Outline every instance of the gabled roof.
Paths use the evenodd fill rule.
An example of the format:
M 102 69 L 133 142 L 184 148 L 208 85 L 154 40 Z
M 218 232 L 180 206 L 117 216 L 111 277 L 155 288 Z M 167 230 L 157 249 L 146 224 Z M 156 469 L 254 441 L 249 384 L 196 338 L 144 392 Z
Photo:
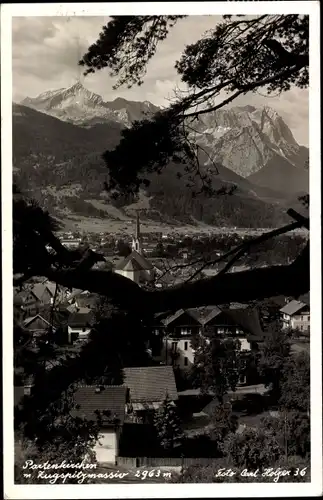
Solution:
M 153 268 L 152 264 L 142 255 L 137 252 L 137 251 L 133 250 L 127 257 L 116 266 L 116 270 L 125 270 L 125 266 L 127 265 L 129 261 L 136 261 L 137 265 L 139 265 L 141 271 L 142 270 L 152 270 Z
M 141 271 L 142 269 L 142 268 L 137 261 L 133 258 L 127 262 L 123 268 L 123 271 Z
M 221 310 L 216 306 L 215 306 L 210 310 L 209 310 L 207 314 L 201 318 L 201 322 L 203 326 L 205 326 L 213 319 L 220 314 L 221 314 Z
M 185 314 L 185 310 L 184 309 L 180 309 L 174 313 L 163 320 L 162 320 L 165 325 L 167 326 L 180 317 L 184 314 Z
M 152 366 L 148 367 L 134 367 L 124 368 L 124 385 L 128 387 L 130 391 L 131 402 L 156 402 L 163 401 L 168 393 L 169 400 L 177 400 L 178 396 L 173 369 L 171 366 Z
M 51 294 L 53 296 L 55 295 L 56 285 L 55 283 L 51 282 L 45 282 L 44 284 L 47 289 Z M 58 287 L 58 292 L 62 291 L 61 290 L 61 288 L 59 285 Z
M 75 304 L 70 304 L 70 305 L 66 307 L 67 311 L 71 313 L 86 314 L 87 314 L 91 313 L 91 309 L 87 307 L 83 307 L 81 306 L 79 307 Z
M 78 297 L 82 295 L 85 295 L 89 292 L 82 290 L 84 289 L 73 289 L 73 290 L 67 297 L 68 302 L 69 302 Z
M 259 316 L 257 309 L 253 308 L 245 308 L 243 309 L 228 309 L 223 311 L 236 325 L 241 327 L 248 335 L 248 340 L 255 340 L 253 341 L 261 340 L 265 337 L 261 327 Z
M 16 297 L 19 297 L 22 301 L 22 303 L 24 303 L 30 294 L 34 296 L 35 300 L 39 300 L 37 296 L 35 294 L 32 289 L 28 288 L 30 289 L 23 290 L 17 293 Z
M 307 307 L 307 305 L 303 302 L 295 300 L 292 300 L 282 308 L 279 310 L 284 314 L 286 314 L 290 316 L 297 313 L 298 312 L 305 307 Z
M 95 411 L 103 412 L 106 411 L 110 412 L 109 416 L 102 415 L 103 423 L 112 423 L 110 419 L 117 419 L 119 424 L 123 424 L 125 416 L 125 407 L 127 400 L 127 388 L 124 386 L 101 386 L 101 391 L 97 393 L 95 384 L 90 386 L 79 386 L 74 394 L 74 400 L 80 408 L 72 411 L 72 415 L 91 420 L 97 421 L 97 417 Z
M 201 325 L 200 312 L 199 308 L 190 308 L 186 309 L 180 309 L 163 320 L 163 323 L 167 326 L 183 315 L 186 314 L 196 321 L 197 323 Z
M 67 322 L 68 315 L 68 311 L 64 308 L 58 306 L 53 312 L 53 325 L 56 327 L 60 326 L 64 326 Z M 52 317 L 52 313 L 51 306 L 42 308 L 41 312 L 36 315 L 25 320 L 24 325 L 25 326 L 33 321 L 37 318 L 41 319 L 45 323 L 49 325 L 51 321 Z
M 32 291 L 36 297 L 40 300 L 45 292 L 49 293 L 52 295 L 53 295 L 52 293 L 46 285 L 42 283 L 37 283 L 33 285 Z
M 50 326 L 50 322 L 46 319 L 40 314 L 38 314 L 32 317 L 27 318 L 23 321 L 23 325 L 26 329 L 27 328 L 36 320 L 39 319 L 44 322 L 47 326 Z

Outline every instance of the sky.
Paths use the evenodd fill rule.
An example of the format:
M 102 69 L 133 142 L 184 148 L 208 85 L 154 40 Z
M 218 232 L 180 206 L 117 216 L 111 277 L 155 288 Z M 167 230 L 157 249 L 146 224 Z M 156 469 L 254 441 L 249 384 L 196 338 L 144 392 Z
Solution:
M 12 22 L 12 39 L 13 101 L 18 102 L 27 97 L 34 97 L 45 91 L 72 86 L 83 73 L 77 62 L 86 52 L 89 46 L 96 41 L 103 25 L 109 21 L 109 17 L 73 17 L 61 16 L 59 17 L 13 17 Z M 149 101 L 159 106 L 166 106 L 173 95 L 174 88 L 181 85 L 180 79 L 174 67 L 175 61 L 179 59 L 186 45 L 194 43 L 208 30 L 212 29 L 221 20 L 221 16 L 191 16 L 178 22 L 164 41 L 160 45 L 155 56 L 149 63 L 143 85 L 139 87 L 113 89 L 114 80 L 107 69 L 101 70 L 82 79 L 83 86 L 100 95 L 109 102 L 117 97 L 139 101 Z M 308 147 L 308 90 L 295 88 L 278 96 L 263 96 L 260 91 L 254 95 L 250 93 L 235 100 L 233 105 L 269 106 L 275 109 L 283 118 L 291 129 L 297 141 Z

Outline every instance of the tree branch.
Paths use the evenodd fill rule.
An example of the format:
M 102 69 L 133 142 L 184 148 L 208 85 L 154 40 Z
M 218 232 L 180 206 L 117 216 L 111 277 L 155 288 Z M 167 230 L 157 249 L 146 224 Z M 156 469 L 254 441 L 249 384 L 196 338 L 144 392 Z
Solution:
M 308 244 L 299 257 L 292 264 L 281 266 L 274 266 L 220 275 L 174 286 L 163 290 L 149 291 L 143 289 L 129 279 L 110 271 L 104 271 L 92 270 L 82 273 L 75 271 L 49 271 L 45 277 L 64 286 L 83 289 L 109 297 L 113 302 L 126 309 L 155 313 L 167 310 L 176 310 L 181 308 L 196 307 L 213 304 L 222 304 L 232 302 L 246 302 L 256 299 L 260 299 L 277 295 L 298 296 L 309 291 L 309 255 Z
M 217 105 L 212 107 L 189 113 L 184 115 L 185 118 L 197 116 L 208 113 L 213 112 L 223 107 L 227 104 L 234 100 L 240 95 L 253 90 L 256 88 L 261 87 L 270 83 L 275 82 L 279 78 L 286 78 L 292 74 L 298 69 L 300 69 L 298 64 L 295 64 L 294 66 L 284 70 L 270 77 L 259 80 L 251 84 L 240 86 L 242 87 L 229 97 Z

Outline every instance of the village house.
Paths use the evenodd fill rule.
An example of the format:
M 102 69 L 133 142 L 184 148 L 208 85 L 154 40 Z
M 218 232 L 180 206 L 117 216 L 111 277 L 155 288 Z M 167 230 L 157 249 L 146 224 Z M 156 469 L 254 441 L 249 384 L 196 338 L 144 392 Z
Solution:
M 283 326 L 284 329 L 298 330 L 303 333 L 310 333 L 310 309 L 309 296 L 305 295 L 300 298 L 302 300 L 293 300 L 289 302 L 283 307 L 280 310 Z
M 155 324 L 153 329 L 152 352 L 153 359 L 160 362 L 181 368 L 181 369 L 186 370 L 190 368 L 194 362 L 194 351 L 191 346 L 191 341 L 193 336 L 202 332 L 202 326 L 193 310 L 189 309 L 181 309 L 172 314 L 167 316 L 166 318 L 160 317 L 159 321 L 159 325 Z
M 46 281 L 46 282 L 27 285 L 25 289 L 15 293 L 14 300 L 14 304 L 16 308 L 19 308 L 23 317 L 29 317 L 34 316 L 40 312 L 41 312 L 43 307 L 53 304 L 54 298 L 56 304 L 64 302 L 65 296 L 65 291 L 62 287 L 58 286 L 56 291 L 56 284 Z
M 74 397 L 75 409 L 71 410 L 71 416 L 76 417 L 83 418 L 89 421 L 98 422 L 100 427 L 99 432 L 99 436 L 93 450 L 96 454 L 97 461 L 101 464 L 115 464 L 119 451 L 119 443 L 122 432 L 125 419 L 128 397 L 128 389 L 123 386 L 101 386 L 91 385 L 89 386 L 79 386 L 74 393 Z M 21 408 L 23 403 L 23 397 L 31 395 L 32 385 L 27 382 L 24 386 L 14 386 L 14 408 Z
M 125 419 L 127 400 L 128 402 L 128 391 L 127 387 L 121 386 L 97 386 L 92 385 L 88 386 L 79 386 L 74 395 L 74 399 L 79 409 L 73 410 L 72 415 L 98 422 L 98 411 L 100 416 L 100 431 L 99 438 L 94 448 L 97 461 L 101 464 L 115 464 L 119 451 L 119 443 L 122 432 Z
M 14 301 L 15 308 L 20 311 L 22 317 L 30 317 L 36 315 L 40 311 L 41 305 L 39 299 L 31 289 L 27 289 L 19 292 L 15 294 Z
M 153 417 L 156 410 L 161 406 L 167 395 L 170 401 L 174 403 L 178 398 L 177 389 L 173 369 L 171 366 L 150 366 L 146 367 L 132 367 L 124 368 L 124 386 L 129 387 L 129 404 L 127 414 L 127 421 L 134 423 L 151 423 Z
M 33 337 L 41 336 L 48 332 L 52 324 L 52 333 L 56 333 L 59 329 L 63 331 L 67 327 L 67 323 L 69 314 L 65 309 L 61 307 L 57 307 L 52 312 L 51 307 L 46 307 L 42 308 L 42 312 L 35 315 L 31 317 L 25 318 L 22 324 L 23 328 L 27 330 L 31 333 Z
M 93 319 L 92 315 L 89 310 L 84 308 L 83 311 L 73 312 L 69 315 L 67 323 L 68 325 L 67 330 L 68 328 L 68 343 L 73 343 L 76 339 L 83 340 L 87 339 L 92 329 Z
M 240 351 L 245 354 L 258 349 L 258 342 L 264 340 L 258 314 L 255 309 L 244 308 L 239 304 L 238 307 L 221 308 L 214 306 L 178 310 L 173 314 L 160 314 L 156 316 L 151 327 L 150 351 L 153 359 L 158 362 L 180 368 L 183 372 L 188 370 L 193 366 L 195 352 L 192 346 L 192 339 L 198 335 L 202 335 L 207 338 L 215 335 L 221 338 L 233 338 L 238 340 L 240 344 Z M 242 377 L 240 383 L 245 383 L 246 379 Z

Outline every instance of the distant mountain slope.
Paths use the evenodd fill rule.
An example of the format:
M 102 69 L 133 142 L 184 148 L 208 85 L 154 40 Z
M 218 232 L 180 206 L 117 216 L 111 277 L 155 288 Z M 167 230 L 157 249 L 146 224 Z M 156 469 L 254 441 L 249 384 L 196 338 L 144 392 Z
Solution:
M 248 177 L 251 182 L 259 186 L 269 186 L 275 190 L 283 191 L 287 194 L 293 195 L 297 193 L 302 194 L 308 192 L 309 188 L 309 174 L 307 170 L 295 167 L 291 162 L 281 156 L 273 155 L 273 157 L 269 159 L 264 167 L 255 173 Z
M 90 188 L 93 183 L 102 186 L 107 174 L 107 169 L 101 157 L 103 150 L 114 147 L 119 143 L 121 126 L 116 122 L 103 126 L 97 126 L 88 130 L 60 120 L 24 106 L 13 104 L 13 165 L 23 187 L 31 189 L 46 189 L 48 185 L 54 185 L 58 188 L 74 182 L 79 182 Z
M 276 113 L 268 108 L 261 110 L 249 106 L 219 111 L 201 119 L 197 124 L 198 140 L 219 165 L 217 174 L 206 154 L 203 160 L 204 168 L 209 171 L 214 188 L 235 184 L 236 190 L 232 196 L 227 195 L 210 198 L 202 194 L 192 199 L 192 189 L 186 188 L 187 180 L 183 166 L 170 164 L 161 175 L 149 174 L 150 185 L 144 194 L 148 200 L 147 217 L 180 221 L 199 220 L 210 224 L 252 227 L 277 225 L 283 221 L 287 201 L 293 201 L 298 193 L 306 191 L 308 184 L 308 171 L 301 167 L 308 154 L 308 149 L 298 145 L 288 127 Z M 155 112 L 158 108 L 148 102 L 141 103 L 118 98 L 109 103 L 103 102 L 102 98 L 78 84 L 66 89 L 47 92 L 33 99 L 28 98 L 24 100 L 25 105 L 13 104 L 13 155 L 15 176 L 22 187 L 28 190 L 49 209 L 62 212 L 64 205 L 70 213 L 105 216 L 102 203 L 116 204 L 103 193 L 104 182 L 108 180 L 108 171 L 102 159 L 102 154 L 105 150 L 114 148 L 119 142 L 122 129 L 130 126 L 131 122 Z M 137 201 L 133 198 L 116 202 L 120 209 Z M 179 180 L 176 175 L 178 171 L 183 175 Z

